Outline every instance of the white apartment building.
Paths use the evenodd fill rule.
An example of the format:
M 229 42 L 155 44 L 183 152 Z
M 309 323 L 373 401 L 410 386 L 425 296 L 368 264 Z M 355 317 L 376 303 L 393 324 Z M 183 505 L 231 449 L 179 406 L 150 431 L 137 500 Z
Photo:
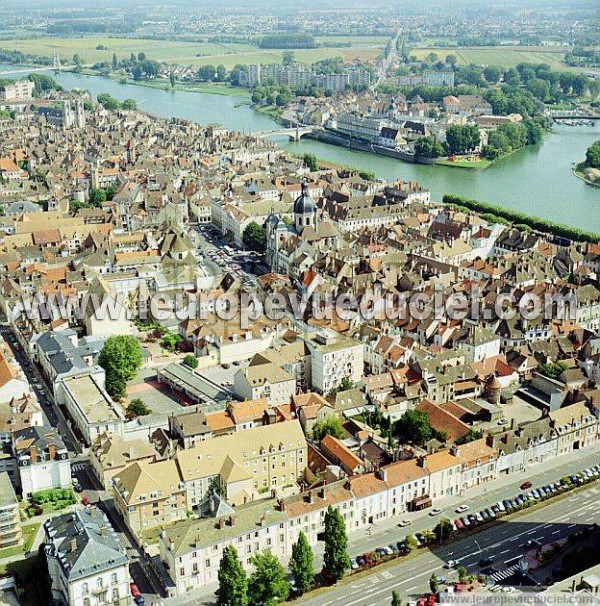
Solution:
M 104 513 L 96 507 L 87 507 L 47 520 L 44 524 L 46 539 L 45 551 L 48 565 L 53 603 L 62 606 L 94 606 L 104 604 L 110 604 L 116 606 L 127 606 L 132 604 L 130 588 L 129 559 Z
M 341 382 L 346 377 L 355 384 L 361 381 L 364 374 L 364 351 L 362 343 L 350 338 L 331 332 L 322 331 L 314 334 L 305 339 L 311 354 L 311 383 L 313 388 L 322 394 L 327 394 Z

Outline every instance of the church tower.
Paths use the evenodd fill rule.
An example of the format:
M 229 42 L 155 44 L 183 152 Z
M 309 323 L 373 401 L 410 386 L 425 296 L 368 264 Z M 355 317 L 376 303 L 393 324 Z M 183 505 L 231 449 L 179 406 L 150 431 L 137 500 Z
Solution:
M 305 227 L 309 226 L 316 227 L 316 220 L 317 208 L 315 203 L 311 196 L 308 193 L 308 186 L 305 180 L 302 182 L 301 195 L 295 200 L 294 207 L 295 227 L 298 234 L 302 232 Z

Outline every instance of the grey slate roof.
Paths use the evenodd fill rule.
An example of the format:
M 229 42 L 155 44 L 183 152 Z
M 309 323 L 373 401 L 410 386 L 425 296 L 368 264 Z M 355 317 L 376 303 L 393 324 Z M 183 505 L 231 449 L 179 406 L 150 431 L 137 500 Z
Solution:
M 77 510 L 72 513 L 59 516 L 46 521 L 44 525 L 46 536 L 46 556 L 57 558 L 66 578 L 71 581 L 112 569 L 120 565 L 127 564 L 129 560 L 119 542 L 116 534 L 110 525 L 104 513 L 95 506 Z

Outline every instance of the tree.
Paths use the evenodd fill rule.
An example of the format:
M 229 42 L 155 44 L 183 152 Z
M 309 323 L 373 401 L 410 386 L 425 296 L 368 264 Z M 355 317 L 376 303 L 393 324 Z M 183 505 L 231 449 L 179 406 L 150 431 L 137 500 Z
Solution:
M 486 67 L 483 71 L 483 75 L 486 81 L 493 84 L 497 83 L 502 75 L 502 67 L 491 65 Z
M 467 577 L 467 570 L 464 566 L 460 566 L 457 570 L 458 575 L 460 583 L 464 583 L 466 581 Z
M 197 358 L 193 355 L 189 354 L 185 356 L 183 360 L 183 364 L 192 369 L 193 369 L 197 368 L 198 364 L 198 362 Z
M 470 428 L 466 435 L 455 442 L 458 444 L 464 444 L 480 439 L 483 435 L 483 431 L 474 428 Z
M 117 69 L 119 64 L 118 59 L 116 53 L 113 53 L 112 58 L 112 66 L 115 71 Z
M 107 93 L 100 93 L 97 97 L 97 101 L 108 111 L 115 111 L 120 109 L 121 105 L 119 101 Z
M 94 188 L 90 190 L 89 197 L 89 202 L 91 206 L 96 207 L 100 207 L 104 201 L 105 202 L 107 198 L 105 190 L 100 188 Z
M 252 559 L 255 570 L 250 577 L 248 584 L 248 594 L 251 604 L 261 604 L 265 606 L 274 606 L 279 602 L 287 600 L 290 590 L 290 586 L 287 580 L 285 570 L 277 558 L 272 554 L 270 550 L 267 550 L 262 553 L 256 554 Z
M 290 563 L 290 571 L 294 580 L 296 590 L 299 595 L 303 595 L 312 585 L 314 578 L 314 558 L 312 550 L 304 533 L 300 531 L 297 542 L 292 547 L 292 553 Z
M 170 84 L 171 87 L 174 88 L 176 84 L 176 76 L 174 72 L 172 71 L 171 71 L 169 76 Z
M 126 335 L 110 336 L 106 341 L 98 357 L 98 364 L 105 370 L 106 378 L 106 389 L 111 396 L 118 397 L 122 397 L 125 392 L 126 382 L 133 378 L 141 366 L 142 360 L 142 354 L 140 346 L 138 342 L 134 337 Z
M 145 416 L 149 415 L 152 411 L 140 398 L 136 398 L 131 401 L 127 408 L 128 416 L 134 417 Z
M 221 64 L 217 66 L 215 74 L 215 80 L 219 82 L 224 82 L 227 78 L 227 71 L 224 65 Z
M 328 395 L 333 395 L 337 393 L 349 390 L 354 388 L 355 384 L 348 376 L 344 376 L 340 382 L 338 386 L 335 387 L 331 390 Z
M 399 592 L 393 589 L 392 593 L 392 597 L 391 606 L 403 606 Z
M 587 149 L 586 154 L 586 166 L 593 168 L 600 168 L 600 140 L 598 140 Z
M 449 538 L 453 532 L 452 524 L 449 519 L 444 517 L 440 519 L 438 523 L 435 527 L 433 532 L 437 541 L 441 542 Z
M 81 57 L 78 53 L 77 53 L 73 55 L 73 62 L 75 66 L 75 70 L 76 72 L 80 72 L 82 68 L 83 63 Z
M 125 99 L 122 103 L 121 106 L 124 110 L 128 110 L 133 111 L 137 109 L 137 102 L 135 99 L 127 98 L 129 99 Z
M 137 56 L 138 61 L 142 62 L 145 61 L 146 61 L 146 54 L 143 52 L 139 52 Z
M 519 72 L 513 67 L 507 69 L 504 73 L 504 77 L 503 77 L 505 84 L 515 87 L 518 87 L 521 82 Z
M 457 56 L 454 54 L 449 54 L 447 55 L 446 56 L 445 61 L 448 65 L 455 66 L 458 60 Z
M 539 371 L 544 375 L 552 379 L 557 379 L 561 373 L 568 369 L 568 364 L 563 361 L 559 361 L 555 362 L 550 362 L 544 363 L 539 366 Z
M 199 68 L 197 74 L 199 81 L 211 81 L 215 78 L 216 70 L 213 65 L 204 65 Z
M 267 234 L 265 228 L 254 221 L 253 221 L 244 229 L 243 236 L 243 244 L 247 249 L 258 252 L 265 252 L 267 243 Z
M 303 157 L 304 166 L 313 172 L 318 170 L 319 166 L 317 158 L 314 154 L 306 153 Z
M 330 415 L 319 421 L 316 422 L 313 428 L 313 439 L 319 443 L 326 435 L 330 435 L 340 440 L 345 435 L 340 418 L 334 415 Z
M 405 541 L 406 544 L 408 548 L 412 550 L 416 548 L 418 544 L 414 535 L 410 534 L 406 536 Z
M 172 352 L 176 349 L 177 345 L 183 341 L 183 337 L 176 333 L 169 333 L 164 336 L 162 344 L 164 348 L 171 352 Z
M 445 151 L 442 145 L 432 136 L 424 136 L 426 137 L 421 137 L 416 140 L 414 146 L 415 155 L 418 157 L 431 158 L 437 158 L 444 155 Z
M 446 141 L 449 155 L 460 154 L 464 154 L 470 152 L 476 148 L 480 142 L 480 135 L 477 125 L 452 125 L 447 128 L 446 135 Z
M 282 52 L 282 62 L 284 66 L 290 66 L 294 64 L 295 60 L 295 56 L 293 51 L 287 50 Z
M 534 78 L 527 83 L 527 90 L 532 93 L 533 96 L 542 101 L 545 101 L 549 97 L 550 91 L 550 87 L 547 81 L 539 78 Z
M 347 550 L 347 546 L 348 540 L 344 521 L 339 511 L 330 505 L 325 515 L 324 528 L 323 534 L 325 545 L 323 565 L 323 574 L 335 582 L 339 581 L 350 567 L 350 559 Z
M 432 573 L 432 574 L 429 581 L 430 590 L 432 594 L 436 595 L 439 588 L 439 582 L 435 573 Z
M 240 562 L 237 551 L 234 546 L 226 546 L 223 551 L 218 574 L 219 587 L 217 591 L 218 596 L 217 603 L 220 606 L 249 606 L 248 591 L 248 582 L 246 573 Z
M 402 415 L 396 422 L 394 426 L 394 432 L 398 437 L 401 442 L 406 443 L 414 444 L 421 447 L 433 437 L 433 431 L 427 413 L 423 411 L 413 410 L 409 410 Z

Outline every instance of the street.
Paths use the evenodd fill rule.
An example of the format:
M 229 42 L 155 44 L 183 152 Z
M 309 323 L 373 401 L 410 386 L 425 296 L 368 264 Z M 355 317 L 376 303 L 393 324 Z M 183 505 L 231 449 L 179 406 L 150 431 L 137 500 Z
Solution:
M 478 567 L 473 568 L 481 556 L 477 542 L 484 556 L 497 553 L 497 562 L 503 562 L 523 553 L 521 546 L 526 539 L 550 537 L 554 540 L 577 530 L 572 524 L 589 524 L 600 518 L 600 487 L 596 483 L 577 494 L 551 500 L 542 506 L 502 521 L 490 528 L 481 530 L 442 548 L 426 551 L 417 558 L 402 560 L 379 573 L 375 568 L 372 573 L 358 581 L 335 588 L 313 599 L 309 597 L 300 603 L 318 606 L 369 606 L 377 604 L 389 605 L 392 588 L 399 589 L 402 594 L 426 591 L 432 571 L 451 579 L 454 573 L 443 569 L 444 563 L 450 558 L 457 560 L 474 573 Z M 589 467 L 600 462 L 600 447 L 596 446 L 583 456 L 579 450 L 562 457 L 551 459 L 528 471 L 503 476 L 492 483 L 468 490 L 463 495 L 436 501 L 435 506 L 443 510 L 438 516 L 431 517 L 428 510 L 403 514 L 373 526 L 369 533 L 362 530 L 349 534 L 349 554 L 353 557 L 403 539 L 409 534 L 433 528 L 441 517 L 456 518 L 455 508 L 467 504 L 471 513 L 503 499 L 513 497 L 522 492 L 519 487 L 523 481 L 530 480 L 534 488 Z M 213 584 L 200 593 L 164 600 L 170 606 L 206 606 L 215 604 L 214 595 L 217 585 Z M 323 542 L 312 546 L 315 554 L 315 570 L 319 570 L 322 564 Z M 400 529 L 397 524 L 403 519 L 410 519 L 411 525 Z M 349 596 L 360 596 L 355 601 L 349 600 Z

